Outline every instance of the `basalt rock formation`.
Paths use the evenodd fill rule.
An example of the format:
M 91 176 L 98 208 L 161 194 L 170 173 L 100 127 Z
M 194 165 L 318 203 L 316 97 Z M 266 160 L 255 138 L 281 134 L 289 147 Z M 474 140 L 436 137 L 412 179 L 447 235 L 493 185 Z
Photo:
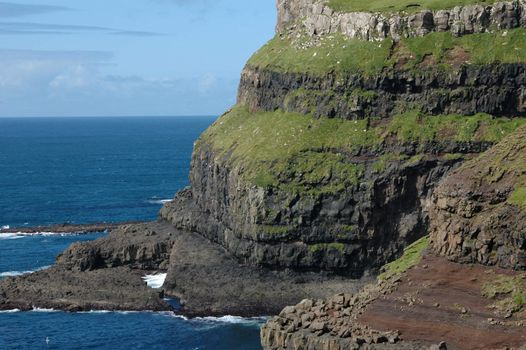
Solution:
M 465 164 L 445 179 L 435 191 L 429 203 L 429 215 L 431 219 L 430 235 L 434 250 L 455 261 L 466 263 L 477 263 L 521 270 L 526 270 L 526 177 L 526 128 L 521 128 L 481 156 Z
M 277 36 L 253 55 L 242 72 L 237 104 L 204 132 L 195 145 L 190 176 L 191 184 L 161 209 L 159 222 L 123 227 L 100 241 L 75 245 L 57 258 L 64 284 L 72 277 L 127 271 L 167 270 L 164 293 L 181 299 L 186 315 L 226 314 L 272 314 L 307 297 L 314 299 L 286 309 L 262 329 L 262 343 L 266 349 L 388 349 L 516 347 L 526 342 L 524 338 L 524 277 L 518 270 L 525 270 L 523 137 L 526 120 L 526 37 L 524 1 L 459 0 L 460 7 L 448 2 L 406 1 L 278 0 Z M 0 307 L 30 301 L 78 302 L 81 292 L 72 289 L 43 296 L 35 292 L 47 278 L 43 273 L 33 279 L 26 277 L 0 282 Z M 378 282 L 356 291 L 380 271 L 384 271 Z M 463 333 L 481 340 L 480 346 L 461 339 Z M 128 298 L 119 293 L 110 295 L 126 306 Z M 480 263 L 499 267 L 460 265 L 456 262 Z M 159 294 L 153 308 L 165 308 Z M 100 294 L 86 305 L 98 305 Z M 141 306 L 149 303 L 142 291 Z M 114 288 L 128 288 L 124 282 Z
M 239 99 L 254 114 L 282 110 L 318 118 L 344 119 L 341 123 L 357 123 L 367 119 L 367 127 L 381 141 L 375 142 L 362 138 L 354 159 L 368 156 L 372 164 L 382 159 L 396 159 L 392 154 L 454 160 L 447 169 L 439 162 L 431 166 L 438 176 L 429 178 L 427 193 L 417 191 L 419 234 L 404 242 L 399 226 L 369 228 L 369 241 L 363 240 L 361 245 L 378 247 L 375 237 L 389 237 L 405 245 L 429 233 L 429 249 L 426 241 L 410 247 L 403 257 L 387 265 L 377 284 L 367 286 L 360 293 L 339 295 L 323 300 L 305 300 L 296 306 L 286 308 L 262 328 L 262 343 L 266 349 L 403 349 L 448 348 L 458 349 L 518 348 L 525 344 L 524 274 L 512 270 L 526 270 L 524 178 L 526 166 L 524 155 L 524 82 L 523 73 L 526 56 L 516 55 L 526 42 L 513 39 L 516 35 L 524 36 L 523 1 L 479 4 L 475 1 L 450 9 L 399 8 L 404 2 L 380 9 L 381 4 L 339 1 L 281 1 L 277 36 L 250 60 L 242 75 Z M 384 222 L 394 222 L 405 215 L 383 205 L 372 206 L 371 216 L 391 214 Z M 375 173 L 391 179 L 404 172 L 395 166 Z M 512 127 L 495 138 L 487 132 L 502 122 Z M 395 208 L 408 203 L 408 198 L 390 190 Z M 491 57 L 481 57 L 480 45 L 499 53 Z M 366 164 L 363 179 L 376 180 Z M 368 12 L 352 12 L 359 6 L 371 6 Z M 376 195 L 363 195 L 356 203 L 363 203 Z M 425 165 L 417 160 L 415 169 L 424 170 Z M 466 266 L 458 262 L 499 267 Z
M 278 1 L 279 18 L 276 36 L 250 59 L 242 74 L 237 104 L 205 132 L 196 143 L 192 160 L 191 185 L 161 210 L 161 217 L 173 223 L 178 229 L 196 232 L 222 246 L 241 263 L 275 269 L 291 268 L 297 271 L 330 271 L 353 277 L 373 273 L 400 254 L 404 247 L 427 233 L 429 218 L 424 206 L 439 180 L 465 160 L 485 151 L 524 122 L 526 110 L 526 57 L 522 53 L 526 31 L 521 27 L 523 2 L 487 5 L 468 5 L 448 11 L 467 12 L 480 8 L 501 20 L 500 26 L 455 38 L 451 32 L 433 32 L 425 36 L 401 35 L 397 38 L 387 37 L 375 42 L 348 35 L 337 25 L 334 31 L 310 31 L 305 27 L 319 11 L 335 22 L 346 14 L 329 10 L 332 1 Z M 483 45 L 514 47 L 512 56 L 504 51 L 482 56 Z M 518 19 L 510 31 L 497 31 L 508 16 Z M 503 16 L 497 15 L 502 8 L 513 8 Z

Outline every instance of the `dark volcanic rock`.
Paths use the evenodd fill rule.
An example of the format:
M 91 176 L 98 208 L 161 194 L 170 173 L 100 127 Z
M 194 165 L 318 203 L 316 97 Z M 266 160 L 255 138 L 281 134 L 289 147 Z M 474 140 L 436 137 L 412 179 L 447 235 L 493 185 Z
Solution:
M 453 260 L 468 263 L 478 263 L 516 269 L 526 269 L 526 215 L 524 197 L 519 197 L 515 202 L 512 197 L 515 190 L 519 190 L 526 185 L 526 128 L 522 127 L 513 134 L 479 157 L 465 164 L 442 182 L 436 190 L 428 204 L 431 225 L 430 229 L 432 244 L 435 250 Z
M 34 307 L 60 309 L 69 311 L 92 310 L 172 310 L 163 300 L 164 294 L 180 298 L 183 305 L 182 313 L 189 316 L 231 315 L 256 316 L 275 314 L 288 304 L 294 304 L 306 297 L 324 298 L 336 293 L 358 290 L 367 280 L 351 280 L 331 274 L 297 273 L 290 271 L 276 271 L 242 265 L 220 246 L 209 241 L 199 234 L 180 231 L 167 222 L 162 221 L 135 225 L 128 225 L 113 231 L 110 236 L 95 241 L 75 244 L 59 257 L 57 265 L 49 269 L 28 275 L 0 280 L 0 310 L 18 309 L 29 310 Z M 140 277 L 163 268 L 169 269 L 165 284 L 161 290 L 148 289 Z M 159 252 L 158 246 L 169 246 L 166 251 Z
M 285 73 L 247 66 L 242 73 L 238 98 L 238 102 L 247 105 L 253 110 L 273 111 L 277 109 L 305 114 L 312 112 L 315 117 L 325 116 L 346 119 L 360 119 L 371 116 L 384 118 L 419 108 L 423 114 L 433 115 L 448 114 L 470 115 L 482 112 L 498 116 L 517 116 L 526 115 L 526 65 L 522 63 L 514 64 L 465 65 L 445 71 L 433 66 L 416 70 L 389 69 L 376 75 L 351 74 L 342 77 L 332 73 L 321 77 L 300 73 Z
M 307 297 L 322 298 L 345 291 L 356 291 L 369 280 L 351 280 L 329 274 L 322 274 L 305 272 L 301 273 L 290 271 L 274 271 L 262 268 L 252 267 L 241 264 L 230 255 L 220 246 L 207 240 L 197 233 L 180 232 L 177 236 L 172 253 L 166 281 L 163 287 L 167 294 L 180 298 L 183 305 L 183 313 L 190 316 L 225 315 L 257 316 L 277 314 L 285 305 L 294 304 Z
M 174 202 L 168 203 L 161 211 L 161 216 L 182 230 L 196 232 L 219 244 L 240 261 L 250 265 L 313 271 L 325 270 L 359 278 L 365 271 L 374 271 L 397 256 L 402 248 L 424 235 L 427 227 L 427 218 L 422 209 L 422 204 L 440 178 L 454 166 L 457 162 L 442 160 L 438 157 L 408 165 L 401 161 L 395 162 L 383 172 L 377 173 L 370 167 L 366 171 L 363 182 L 340 192 L 315 196 L 291 194 L 274 189 L 265 189 L 245 183 L 241 178 L 242 170 L 229 168 L 227 161 L 216 156 L 215 151 L 205 144 L 193 153 L 191 176 L 192 187 L 178 194 Z M 268 226 L 282 229 L 278 232 L 267 230 Z
M 34 308 L 50 308 L 71 311 L 109 310 L 139 311 L 148 310 L 156 311 L 171 310 L 171 308 L 162 298 L 159 291 L 148 288 L 141 277 L 146 271 L 133 270 L 128 267 L 121 267 L 82 272 L 67 270 L 60 266 L 56 266 L 49 269 L 19 277 L 11 277 L 0 281 L 0 310 L 9 310 L 17 308 L 21 310 L 30 310 Z
M 165 223 L 159 222 L 123 226 L 112 231 L 107 237 L 94 241 L 74 244 L 57 257 L 57 264 L 71 270 L 82 271 L 102 268 L 124 266 L 131 266 L 135 268 L 150 270 L 162 269 L 166 268 L 173 242 L 173 229 Z
M 0 229 L 0 233 L 39 233 L 46 232 L 57 233 L 80 234 L 84 234 L 101 232 L 110 231 L 124 225 L 137 224 L 139 222 L 127 222 L 123 223 L 105 223 L 83 224 L 76 224 L 66 223 L 55 225 L 48 226 L 26 227 L 15 227 L 7 229 Z
M 166 222 L 154 222 L 143 224 L 127 225 L 112 231 L 109 236 L 95 241 L 74 244 L 57 258 L 57 265 L 49 269 L 23 276 L 4 279 L 0 281 L 0 309 L 11 309 L 16 308 L 27 310 L 33 307 L 62 309 L 70 311 L 91 310 L 171 310 L 170 306 L 162 300 L 162 292 L 149 289 L 141 278 L 152 270 L 160 270 L 167 267 L 175 229 Z

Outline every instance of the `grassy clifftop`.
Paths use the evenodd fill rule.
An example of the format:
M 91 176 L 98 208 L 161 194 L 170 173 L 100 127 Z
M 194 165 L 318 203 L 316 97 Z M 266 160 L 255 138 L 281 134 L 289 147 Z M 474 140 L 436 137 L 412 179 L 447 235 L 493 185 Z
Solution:
M 432 33 L 424 37 L 406 38 L 395 44 L 391 39 L 375 42 L 347 38 L 340 34 L 321 37 L 317 43 L 308 37 L 297 37 L 277 36 L 256 52 L 248 62 L 249 66 L 269 69 L 282 72 L 293 72 L 324 75 L 330 72 L 341 73 L 358 72 L 369 75 L 376 74 L 387 68 L 414 69 L 423 64 L 427 64 L 446 69 L 456 65 L 465 64 L 481 65 L 495 63 L 526 63 L 526 29 L 520 28 L 507 31 L 498 31 L 491 33 L 475 34 L 457 37 L 448 32 Z
M 230 168 L 242 166 L 244 179 L 251 183 L 262 187 L 271 186 L 290 192 L 317 193 L 331 193 L 340 191 L 359 182 L 365 170 L 363 163 L 352 161 L 352 155 L 361 149 L 380 150 L 386 142 L 409 143 L 416 143 L 422 146 L 429 142 L 474 141 L 485 141 L 496 142 L 519 126 L 526 123 L 525 118 L 496 118 L 483 114 L 468 117 L 457 115 L 427 116 L 414 112 L 398 115 L 388 120 L 366 120 L 348 121 L 339 119 L 319 118 L 280 111 L 251 113 L 245 106 L 236 106 L 203 134 L 197 147 L 204 143 L 211 145 L 219 158 L 229 159 Z M 403 160 L 408 157 L 402 154 L 390 154 L 377 158 L 374 168 L 383 169 L 388 162 Z
M 397 1 L 389 0 L 329 0 L 328 5 L 333 9 L 340 12 L 400 12 L 398 11 L 414 12 L 422 10 L 432 10 L 449 9 L 458 6 L 471 5 L 475 4 L 490 5 L 498 1 L 496 0 L 401 0 Z

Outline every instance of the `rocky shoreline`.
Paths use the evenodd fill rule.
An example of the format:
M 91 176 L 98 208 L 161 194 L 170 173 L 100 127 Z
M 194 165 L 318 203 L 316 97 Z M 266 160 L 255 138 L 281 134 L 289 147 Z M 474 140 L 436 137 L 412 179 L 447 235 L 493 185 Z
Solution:
M 29 275 L 0 280 L 0 310 L 43 308 L 70 310 L 172 310 L 164 297 L 175 297 L 181 301 L 180 313 L 189 317 L 230 315 L 245 316 L 276 315 L 261 330 L 262 345 L 268 350 L 415 349 L 524 349 L 526 345 L 526 117 L 526 38 L 525 0 L 421 12 L 397 19 L 407 28 L 392 35 L 376 22 L 354 23 L 367 32 L 363 35 L 339 24 L 363 15 L 335 13 L 325 5 L 335 2 L 318 0 L 278 0 L 279 20 L 277 37 L 257 53 L 242 73 L 237 105 L 215 122 L 195 143 L 190 174 L 191 185 L 163 207 L 158 221 L 120 225 L 66 226 L 34 229 L 38 231 L 73 232 L 110 231 L 105 238 L 73 245 L 57 257 L 55 267 Z M 167 273 L 163 287 L 150 290 L 141 278 L 154 272 Z M 369 67 L 352 55 L 361 52 L 357 58 L 378 55 L 381 64 Z M 310 24 L 321 28 L 309 31 L 307 40 L 290 45 Z M 370 41 L 381 32 L 389 46 Z M 488 44 L 499 50 L 498 55 L 487 55 Z M 352 39 L 335 37 L 350 32 Z M 429 31 L 444 32 L 428 36 Z
M 101 223 L 79 224 L 67 223 L 44 226 L 36 226 L 28 227 L 24 226 L 20 227 L 0 228 L 0 234 L 15 233 L 29 234 L 48 233 L 57 233 L 80 234 L 84 234 L 102 232 L 108 232 L 121 226 L 132 224 L 138 224 L 139 222 L 131 222 L 111 223 Z
M 74 244 L 58 257 L 56 265 L 49 269 L 23 276 L 0 279 L 0 310 L 44 308 L 50 308 L 68 311 L 111 310 L 136 311 L 140 310 L 159 311 L 174 310 L 162 298 L 169 296 L 180 299 L 182 308 L 176 312 L 189 317 L 216 316 L 232 315 L 247 317 L 277 314 L 285 306 L 311 296 L 323 298 L 346 291 L 357 291 L 371 279 L 351 280 L 331 273 L 321 274 L 310 272 L 299 273 L 287 270 L 275 271 L 241 264 L 224 251 L 222 247 L 205 239 L 199 234 L 177 230 L 168 222 L 162 220 L 155 222 L 127 225 L 113 229 L 108 236 L 94 241 Z M 168 276 L 163 288 L 155 290 L 148 288 L 141 277 L 154 272 L 166 272 Z

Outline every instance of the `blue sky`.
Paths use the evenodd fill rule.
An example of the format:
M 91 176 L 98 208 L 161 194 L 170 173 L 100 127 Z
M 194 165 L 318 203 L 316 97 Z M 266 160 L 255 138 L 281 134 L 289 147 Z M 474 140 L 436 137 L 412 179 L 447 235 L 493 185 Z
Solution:
M 218 115 L 234 103 L 240 72 L 249 56 L 273 36 L 276 15 L 274 0 L 40 0 L 17 1 L 0 1 L 0 116 L 83 116 Z

